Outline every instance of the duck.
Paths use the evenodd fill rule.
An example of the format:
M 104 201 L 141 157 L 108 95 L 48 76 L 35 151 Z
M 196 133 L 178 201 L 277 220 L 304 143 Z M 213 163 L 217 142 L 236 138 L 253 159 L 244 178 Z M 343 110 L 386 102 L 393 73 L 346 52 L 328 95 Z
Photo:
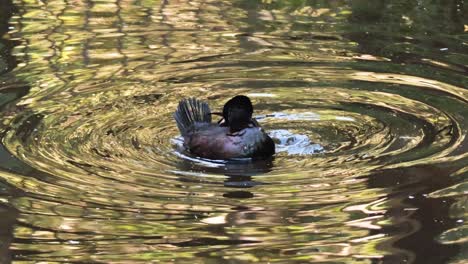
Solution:
M 209 105 L 207 102 L 194 98 L 189 98 L 181 100 L 173 116 L 184 142 L 184 147 L 192 154 L 202 158 L 216 160 L 224 160 L 250 158 L 251 159 L 265 159 L 271 157 L 275 154 L 275 144 L 273 140 L 260 125 L 256 119 L 252 117 L 254 109 L 250 98 L 244 95 L 237 95 L 226 102 L 221 112 L 211 112 Z M 212 115 L 222 116 L 220 120 L 216 122 L 212 122 Z

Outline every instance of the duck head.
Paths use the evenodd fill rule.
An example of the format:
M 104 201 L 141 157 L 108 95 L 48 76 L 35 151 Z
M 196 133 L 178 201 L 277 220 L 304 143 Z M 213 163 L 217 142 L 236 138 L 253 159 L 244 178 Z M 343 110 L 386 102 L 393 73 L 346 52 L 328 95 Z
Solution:
M 230 128 L 231 132 L 235 132 L 243 129 L 249 126 L 250 123 L 252 123 L 253 106 L 250 100 L 247 96 L 240 95 L 234 97 L 227 102 L 224 106 L 222 115 L 224 120 L 224 126 L 228 126 Z

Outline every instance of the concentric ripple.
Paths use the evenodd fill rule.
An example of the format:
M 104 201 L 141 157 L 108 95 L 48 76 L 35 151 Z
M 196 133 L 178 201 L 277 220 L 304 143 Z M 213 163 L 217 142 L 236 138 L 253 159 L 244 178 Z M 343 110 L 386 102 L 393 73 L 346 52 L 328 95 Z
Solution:
M 386 92 L 328 87 L 324 88 L 289 87 L 286 93 L 279 88 L 257 89 L 256 94 L 250 95 L 256 107 L 257 118 L 277 142 L 278 152 L 275 156 L 274 167 L 266 176 L 281 176 L 297 162 L 301 163 L 301 174 L 316 171 L 325 172 L 332 167 L 334 175 L 341 170 L 348 171 L 351 163 L 361 173 L 378 168 L 405 166 L 411 164 L 434 162 L 447 156 L 447 152 L 457 149 L 463 140 L 459 126 L 451 115 L 424 102 Z M 225 166 L 216 166 L 208 161 L 197 162 L 197 158 L 184 153 L 172 115 L 177 101 L 171 96 L 166 96 L 156 93 L 128 96 L 112 100 L 106 92 L 78 100 L 66 100 L 43 106 L 41 102 L 33 103 L 42 113 L 20 114 L 11 124 L 19 130 L 10 130 L 5 137 L 5 144 L 27 163 L 41 170 L 67 179 L 69 174 L 78 176 L 85 182 L 91 182 L 96 175 L 123 181 L 129 178 L 127 174 L 136 174 L 131 181 L 142 181 L 141 173 L 147 177 L 167 177 L 172 171 L 197 165 L 200 171 L 210 168 L 217 167 L 222 169 L 212 171 L 215 175 L 222 174 Z M 226 92 L 212 92 L 211 97 L 219 100 L 204 99 L 214 103 L 214 109 L 219 109 L 224 101 L 217 98 L 229 98 L 230 90 Z M 242 89 L 235 92 L 249 95 L 248 91 Z M 81 178 L 83 173 L 92 178 Z M 302 94 L 301 98 L 296 98 L 296 94 Z M 91 98 L 91 103 L 83 103 Z M 417 86 L 408 89 L 418 90 Z
M 30 169 L 30 173 L 0 170 L 0 177 L 21 193 L 1 201 L 19 211 L 10 248 L 18 260 L 123 263 L 157 261 L 174 263 L 219 261 L 272 263 L 337 262 L 394 258 L 398 261 L 415 261 L 414 253 L 393 246 L 392 241 L 417 233 L 419 226 L 411 218 L 417 209 L 404 199 L 450 187 L 454 180 L 442 180 L 452 174 L 463 177 L 467 162 L 468 92 L 463 86 L 463 67 L 448 59 L 435 57 L 419 59 L 422 69 L 400 62 L 398 56 L 391 57 L 386 50 L 364 52 L 344 21 L 356 10 L 344 3 L 320 8 L 313 6 L 291 9 L 274 5 L 254 10 L 242 1 L 134 2 L 92 1 L 85 5 L 77 2 L 49 1 L 44 4 L 20 3 L 23 12 L 13 19 L 10 37 L 23 43 L 15 49 L 15 56 L 23 61 L 13 73 L 16 82 L 31 86 L 30 92 L 2 112 L 1 141 L 8 152 Z M 253 101 L 256 117 L 276 142 L 277 154 L 270 160 L 205 160 L 192 155 L 185 150 L 172 116 L 179 100 L 190 96 L 205 100 L 218 111 L 228 99 L 237 94 L 247 94 Z M 428 168 L 446 168 L 437 181 Z M 402 45 L 414 45 L 403 41 L 387 48 L 397 54 Z M 412 61 L 422 55 L 414 51 Z M 399 222 L 408 222 L 408 229 Z

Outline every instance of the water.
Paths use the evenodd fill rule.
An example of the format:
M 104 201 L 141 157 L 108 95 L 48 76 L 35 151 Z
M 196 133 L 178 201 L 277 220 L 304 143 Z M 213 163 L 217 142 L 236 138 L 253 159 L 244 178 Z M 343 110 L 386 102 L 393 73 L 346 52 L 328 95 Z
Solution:
M 253 263 L 465 263 L 468 259 L 467 248 L 468 102 L 466 5 L 463 0 L 443 1 L 240 1 L 34 1 L 0 2 L 1 29 L 0 56 L 0 144 L 1 263 L 52 263 Z M 172 115 L 180 98 L 197 97 L 208 101 L 213 109 L 220 109 L 225 101 L 237 94 L 250 95 L 259 121 L 276 140 L 278 152 L 272 160 L 253 162 L 203 160 L 189 155 L 183 149 Z

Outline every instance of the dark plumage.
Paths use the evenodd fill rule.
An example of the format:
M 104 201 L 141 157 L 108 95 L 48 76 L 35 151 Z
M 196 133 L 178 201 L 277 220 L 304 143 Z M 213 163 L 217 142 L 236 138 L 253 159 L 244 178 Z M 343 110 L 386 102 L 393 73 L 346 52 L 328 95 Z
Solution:
M 208 103 L 192 98 L 181 100 L 174 115 L 177 125 L 184 139 L 184 146 L 192 153 L 203 158 L 216 159 L 249 158 L 264 158 L 272 156 L 275 152 L 275 146 L 273 141 L 259 125 L 257 121 L 252 117 L 253 111 L 252 103 L 248 97 L 240 95 L 231 99 L 224 105 L 222 113 L 211 113 Z M 211 114 L 222 115 L 222 119 L 217 123 L 211 123 Z

